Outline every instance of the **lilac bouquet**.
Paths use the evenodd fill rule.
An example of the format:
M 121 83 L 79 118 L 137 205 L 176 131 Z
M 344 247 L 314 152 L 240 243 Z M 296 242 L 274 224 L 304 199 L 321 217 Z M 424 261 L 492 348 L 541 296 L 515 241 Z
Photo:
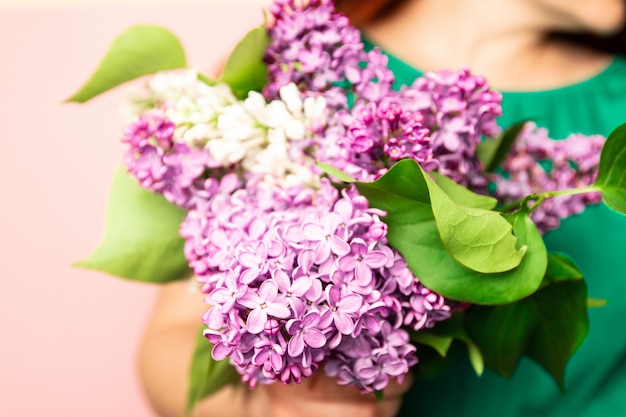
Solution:
M 624 213 L 624 180 L 614 170 L 626 163 L 619 153 L 602 150 L 619 147 L 626 134 L 619 128 L 611 138 L 574 136 L 557 142 L 532 124 L 518 125 L 501 134 L 495 118 L 501 114 L 500 94 L 490 89 L 485 79 L 467 71 L 428 73 L 409 86 L 393 89 L 394 78 L 380 49 L 365 50 L 359 33 L 329 0 L 277 0 L 269 7 L 265 25 L 251 31 L 234 50 L 218 80 L 210 79 L 194 70 L 163 71 L 186 67 L 179 43 L 164 29 L 140 25 L 116 40 L 97 73 L 71 100 L 82 102 L 120 83 L 159 71 L 131 95 L 125 107 L 129 122 L 123 135 L 125 172 L 119 174 L 111 194 L 111 213 L 103 246 L 79 265 L 134 279 L 161 283 L 194 275 L 208 304 L 193 367 L 206 372 L 192 373 L 189 407 L 226 383 L 233 368 L 248 385 L 298 382 L 319 370 L 365 392 L 381 392 L 392 378 L 400 380 L 421 361 L 420 352 L 431 349 L 444 359 L 454 340 L 465 344 L 478 374 L 485 364 L 508 376 L 524 353 L 534 356 L 561 384 L 564 366 L 586 335 L 586 287 L 573 263 L 561 255 L 547 254 L 540 233 L 558 227 L 560 220 L 604 199 L 613 208 Z M 554 322 L 505 323 L 528 335 L 529 341 L 503 361 L 493 359 L 504 338 L 491 323 L 506 319 L 506 308 L 533 308 L 548 302 L 555 312 Z M 533 341 L 531 335 L 540 327 L 558 325 L 552 340 Z M 142 49 L 144 60 L 136 72 L 121 70 L 136 61 L 131 48 Z M 546 353 L 546 344 L 558 352 L 557 358 Z M 565 305 L 560 292 L 573 293 Z

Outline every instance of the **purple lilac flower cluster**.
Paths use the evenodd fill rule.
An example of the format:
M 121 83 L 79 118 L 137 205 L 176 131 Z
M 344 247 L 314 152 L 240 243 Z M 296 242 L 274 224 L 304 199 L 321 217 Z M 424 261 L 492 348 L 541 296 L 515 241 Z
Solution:
M 385 388 L 390 378 L 402 378 L 417 361 L 415 346 L 410 343 L 406 328 L 418 330 L 450 317 L 452 307 L 440 296 L 423 287 L 413 275 L 400 255 L 386 243 L 386 225 L 379 219 L 384 213 L 368 207 L 368 202 L 351 187 L 340 194 L 326 182 L 318 192 L 300 186 L 289 189 L 257 187 L 249 183 L 242 188 L 235 176 L 226 176 L 221 182 L 211 181 L 215 197 L 202 208 L 190 211 L 180 230 L 186 240 L 185 253 L 207 294 L 206 302 L 212 306 L 204 316 L 206 338 L 214 344 L 213 357 L 217 360 L 228 358 L 243 376 L 243 380 L 253 386 L 260 383 L 300 381 L 303 376 L 311 376 L 324 362 L 326 374 L 338 377 L 339 384 L 353 384 L 365 392 Z
M 496 184 L 495 196 L 503 204 L 517 201 L 531 194 L 589 186 L 595 181 L 601 151 L 605 138 L 599 135 L 589 136 L 574 134 L 562 140 L 554 140 L 549 137 L 547 129 L 537 128 L 533 123 L 527 123 L 514 145 L 502 167 L 506 174 L 494 174 L 487 177 Z M 559 227 L 561 220 L 575 214 L 581 213 L 587 205 L 600 203 L 601 195 L 597 192 L 590 192 L 581 194 L 557 196 L 546 200 L 532 212 L 531 218 L 542 233 Z
M 184 208 L 189 208 L 193 206 L 194 185 L 209 166 L 213 165 L 209 154 L 203 150 L 190 147 L 187 144 L 173 141 L 173 136 L 176 126 L 165 115 L 162 109 L 153 109 L 139 116 L 138 120 L 126 127 L 122 141 L 127 145 L 124 162 L 130 172 L 139 182 L 142 187 L 161 194 L 169 201 Z
M 407 111 L 391 99 L 383 99 L 378 103 L 365 103 L 359 100 L 351 111 L 340 112 L 336 115 L 345 125 L 337 123 L 333 129 L 328 129 L 326 138 L 321 138 L 324 144 L 319 146 L 320 160 L 328 163 L 362 181 L 371 181 L 385 173 L 397 160 L 410 158 L 416 160 L 425 170 L 434 170 L 438 165 L 437 160 L 433 158 L 433 150 L 428 132 L 422 125 L 422 115 L 418 112 Z M 334 141 L 336 148 L 334 155 L 329 154 L 334 145 L 325 145 L 330 141 Z
M 271 42 L 265 53 L 265 61 L 268 65 L 269 75 L 264 95 L 268 97 L 277 97 L 281 87 L 293 81 L 301 91 L 325 92 L 330 107 L 347 108 L 348 100 L 344 91 L 338 84 L 348 80 L 355 82 L 365 75 L 358 64 L 365 61 L 359 30 L 351 26 L 347 18 L 335 10 L 334 0 L 276 0 L 268 9 L 273 22 L 268 26 Z M 383 69 L 388 77 L 392 75 L 385 65 Z
M 438 172 L 465 186 L 479 186 L 483 181 L 481 175 L 482 167 L 477 157 L 476 148 L 484 136 L 493 137 L 499 133 L 500 129 L 496 123 L 496 117 L 500 116 L 502 111 L 501 105 L 502 97 L 500 93 L 491 90 L 483 77 L 473 75 L 466 69 L 453 72 L 446 71 L 436 72 L 429 72 L 416 79 L 412 85 L 401 89 L 399 102 L 404 109 L 421 113 L 424 118 L 422 124 L 430 133 L 433 156 L 438 162 Z
M 270 8 L 274 22 L 270 31 L 272 41 L 264 56 L 271 74 L 265 93 L 272 97 L 283 85 L 292 82 L 297 84 L 303 95 L 323 94 L 329 104 L 331 128 L 318 141 L 318 160 L 327 162 L 359 179 L 374 179 L 382 174 L 397 159 L 413 158 L 426 170 L 436 169 L 463 185 L 483 181 L 479 175 L 481 168 L 475 150 L 483 135 L 492 136 L 500 131 L 494 119 L 501 114 L 501 95 L 489 89 L 484 78 L 472 75 L 467 71 L 428 73 L 400 91 L 393 90 L 394 76 L 387 66 L 387 57 L 377 48 L 366 52 L 357 29 L 350 26 L 346 18 L 335 10 L 331 0 L 310 0 L 305 8 L 297 0 L 279 0 Z
M 427 169 L 434 169 L 437 164 L 433 157 L 428 132 L 421 127 L 422 116 L 417 112 L 406 110 L 390 99 L 397 94 L 390 88 L 394 81 L 394 76 L 387 66 L 387 58 L 377 49 L 369 52 L 365 51 L 359 31 L 350 25 L 346 17 L 335 10 L 334 2 L 329 0 L 312 0 L 305 2 L 293 0 L 278 0 L 269 8 L 274 21 L 269 29 L 271 42 L 264 55 L 269 71 L 269 81 L 263 93 L 269 97 L 275 97 L 285 84 L 295 83 L 304 97 L 312 95 L 325 97 L 328 109 L 328 127 L 325 133 L 315 138 L 315 158 L 345 171 L 354 177 L 365 180 L 380 176 L 396 159 L 413 158 Z

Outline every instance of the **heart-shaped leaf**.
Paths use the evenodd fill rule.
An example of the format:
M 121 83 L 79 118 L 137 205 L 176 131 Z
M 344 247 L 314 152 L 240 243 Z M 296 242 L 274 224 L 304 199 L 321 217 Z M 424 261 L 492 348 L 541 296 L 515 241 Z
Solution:
M 139 77 L 161 71 L 187 67 L 184 49 L 176 36 L 164 28 L 148 25 L 138 25 L 130 28 L 116 38 L 91 78 L 72 96 L 67 101 L 83 103 L 100 94 L 124 83 L 135 79 Z
M 599 167 L 598 175 L 594 186 L 600 191 L 606 204 L 614 210 L 626 214 L 626 123 L 616 128 L 608 137 L 602 149 Z
M 410 340 L 415 343 L 424 345 L 428 346 L 432 348 L 442 357 L 446 357 L 447 354 L 454 339 L 454 337 L 450 335 L 442 335 L 431 332 L 427 330 L 422 330 L 414 332 L 410 332 Z
M 327 163 L 317 162 L 316 165 L 326 174 L 339 180 L 348 183 L 352 183 L 356 180 L 348 174 L 341 170 Z
M 511 304 L 499 306 L 475 306 L 467 313 L 466 326 L 469 334 L 484 356 L 487 365 L 504 377 L 510 377 L 522 356 L 526 355 L 534 359 L 552 375 L 562 389 L 564 388 L 564 373 L 567 362 L 584 340 L 588 331 L 587 304 L 587 287 L 580 273 L 571 273 L 561 274 L 565 269 L 570 270 L 568 265 L 564 270 L 561 265 L 551 265 L 546 276 L 546 283 L 541 290 L 522 300 Z M 550 256 L 550 262 L 562 263 L 563 259 Z M 551 271 L 558 271 L 559 277 L 550 276 Z
M 217 361 L 210 355 L 213 347 L 210 343 L 203 335 L 203 330 L 206 326 L 201 326 L 197 336 L 196 344 L 190 368 L 188 393 L 185 416 L 190 414 L 193 410 L 196 404 L 206 397 L 210 395 L 229 384 L 236 383 L 240 377 L 234 367 L 230 364 L 228 359 Z
M 463 266 L 455 260 L 446 249 L 440 238 L 430 204 L 429 192 L 424 175 L 415 161 L 399 161 L 383 176 L 373 183 L 356 183 L 359 192 L 367 198 L 371 206 L 384 210 L 387 214 L 384 219 L 388 226 L 388 238 L 390 245 L 402 254 L 411 270 L 420 280 L 428 288 L 451 299 L 479 304 L 500 304 L 512 302 L 528 296 L 537 290 L 544 276 L 547 264 L 547 254 L 540 234 L 526 213 L 519 212 L 504 218 L 513 225 L 513 230 L 521 245 L 529 246 L 527 253 L 518 267 L 510 271 L 498 273 L 479 273 Z
M 270 41 L 265 25 L 261 25 L 249 31 L 241 41 L 236 46 L 229 56 L 223 70 L 220 81 L 229 85 L 236 96 L 240 98 L 246 98 L 249 91 L 259 91 L 264 87 L 267 82 L 268 73 L 267 68 L 263 61 L 263 56 Z
M 485 273 L 497 273 L 511 270 L 519 265 L 526 252 L 526 246 L 517 247 L 518 240 L 512 233 L 512 225 L 498 212 L 479 208 L 467 207 L 459 204 L 453 200 L 427 175 L 423 173 L 429 191 L 432 210 L 440 237 L 447 251 L 460 263 L 466 267 L 475 271 Z
M 440 188 L 455 202 L 466 207 L 486 209 L 488 210 L 493 209 L 497 206 L 498 203 L 496 198 L 475 193 L 464 187 L 458 184 L 448 177 L 435 172 L 430 174 Z
M 106 218 L 106 226 L 104 240 L 91 256 L 84 260 L 77 262 L 75 266 L 97 270 L 128 279 L 149 282 L 168 282 L 189 276 L 190 270 L 183 252 L 184 241 L 178 233 L 180 225 L 185 215 L 183 210 L 168 202 L 161 196 L 150 192 L 140 187 L 135 180 L 121 166 L 116 173 L 110 193 Z

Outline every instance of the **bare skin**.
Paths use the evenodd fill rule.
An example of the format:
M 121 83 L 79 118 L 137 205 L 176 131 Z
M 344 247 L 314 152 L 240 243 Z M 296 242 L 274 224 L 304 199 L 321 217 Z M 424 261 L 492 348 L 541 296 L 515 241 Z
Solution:
M 554 30 L 575 31 L 586 29 L 602 32 L 610 32 L 620 27 L 625 3 L 615 0 L 602 0 L 592 4 L 587 1 L 549 0 L 414 0 L 404 5 L 392 15 L 369 26 L 364 29 L 368 36 L 390 52 L 416 67 L 425 70 L 453 69 L 468 66 L 473 73 L 485 76 L 494 88 L 504 91 L 526 91 L 550 89 L 572 84 L 588 78 L 598 73 L 610 63 L 613 57 L 573 45 L 548 40 L 546 34 Z M 586 8 L 578 10 L 584 2 Z
M 420 69 L 453 69 L 468 65 L 474 73 L 484 75 L 493 87 L 505 91 L 526 91 L 552 89 L 584 80 L 603 70 L 613 57 L 576 46 L 547 40 L 546 33 L 555 29 L 575 31 L 587 29 L 599 32 L 609 32 L 617 29 L 622 23 L 624 3 L 620 0 L 414 0 L 387 18 L 363 29 L 369 37 L 392 53 Z M 279 383 L 250 390 L 246 387 L 226 388 L 202 402 L 193 415 L 204 417 L 306 417 L 310 416 L 373 417 L 393 417 L 401 406 L 401 395 L 407 391 L 410 380 L 401 385 L 394 383 L 386 390 L 384 402 L 376 402 L 372 396 L 362 395 L 353 387 L 341 387 L 329 378 L 318 376 L 299 385 L 285 386 Z M 140 353 L 140 372 L 147 395 L 159 415 L 165 417 L 181 416 L 184 407 L 188 367 L 201 314 L 207 309 L 198 291 L 189 291 L 188 283 L 178 282 L 164 287 L 148 327 Z

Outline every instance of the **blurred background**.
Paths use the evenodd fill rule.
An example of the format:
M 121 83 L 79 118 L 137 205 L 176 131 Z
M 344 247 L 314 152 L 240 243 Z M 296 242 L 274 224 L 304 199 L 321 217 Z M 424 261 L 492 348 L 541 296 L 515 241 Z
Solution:
M 114 37 L 131 25 L 139 23 L 161 24 L 177 34 L 185 46 L 189 65 L 206 70 L 214 68 L 248 29 L 262 22 L 261 0 L 0 0 L 0 137 L 2 161 L 0 165 L 0 266 L 2 285 L 0 296 L 0 415 L 15 417 L 70 417 L 153 416 L 142 395 L 135 364 L 137 348 L 157 290 L 155 286 L 126 281 L 95 272 L 71 268 L 71 263 L 88 255 L 101 239 L 108 186 L 121 155 L 119 105 L 124 95 L 124 86 L 82 105 L 61 103 L 89 77 Z

